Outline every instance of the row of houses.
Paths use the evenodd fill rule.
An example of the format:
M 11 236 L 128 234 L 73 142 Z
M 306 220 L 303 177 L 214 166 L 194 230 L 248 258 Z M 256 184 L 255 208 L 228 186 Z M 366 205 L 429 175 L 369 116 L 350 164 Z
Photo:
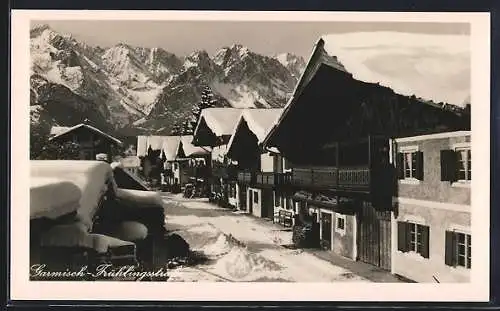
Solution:
M 319 246 L 344 257 L 365 262 L 418 282 L 466 282 L 470 279 L 471 257 L 470 207 L 471 157 L 470 110 L 451 110 L 427 103 L 414 96 L 404 96 L 387 87 L 353 78 L 325 48 L 325 40 L 319 39 L 291 98 L 284 109 L 257 109 L 211 108 L 203 110 L 193 136 L 186 139 L 186 145 L 202 148 L 206 153 L 203 158 L 210 171 L 208 181 L 213 192 L 224 192 L 229 205 L 258 217 L 268 218 L 290 227 L 299 222 L 312 222 L 319 225 Z M 153 145 L 141 136 L 138 141 L 141 156 Z M 183 184 L 182 177 L 173 177 Z

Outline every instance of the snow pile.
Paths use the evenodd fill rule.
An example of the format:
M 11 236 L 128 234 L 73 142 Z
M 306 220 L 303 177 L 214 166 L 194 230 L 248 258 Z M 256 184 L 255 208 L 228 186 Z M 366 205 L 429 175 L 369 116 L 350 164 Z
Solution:
M 256 280 L 267 277 L 278 276 L 279 272 L 282 268 L 281 266 L 255 253 L 250 252 L 247 248 L 236 246 L 231 249 L 228 254 L 222 257 L 209 271 L 228 279 L 235 281 L 249 281 Z
M 202 250 L 205 255 L 210 256 L 219 256 L 224 255 L 230 252 L 233 246 L 228 238 L 229 237 L 224 234 L 219 234 L 216 240 L 213 244 L 206 245 Z

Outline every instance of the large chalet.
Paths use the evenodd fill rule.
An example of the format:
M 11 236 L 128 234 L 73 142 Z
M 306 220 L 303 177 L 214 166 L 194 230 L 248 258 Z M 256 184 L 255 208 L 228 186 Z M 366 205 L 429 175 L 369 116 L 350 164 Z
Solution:
M 325 38 L 318 41 L 292 96 L 280 117 L 263 142 L 264 150 L 276 150 L 293 164 L 289 181 L 294 193 L 294 212 L 300 221 L 319 223 L 319 234 L 322 247 L 342 256 L 366 262 L 417 281 L 430 282 L 462 281 L 467 278 L 470 265 L 470 236 L 468 232 L 470 225 L 469 190 L 467 186 L 470 179 L 470 116 L 467 111 L 459 109 L 447 109 L 441 105 L 426 102 L 414 96 L 403 96 L 380 84 L 356 80 L 325 47 Z

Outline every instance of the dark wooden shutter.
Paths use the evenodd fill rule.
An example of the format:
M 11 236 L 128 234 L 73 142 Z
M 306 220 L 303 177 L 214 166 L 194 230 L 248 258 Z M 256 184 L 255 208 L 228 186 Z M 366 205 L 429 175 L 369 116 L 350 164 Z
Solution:
M 424 170 L 423 153 L 422 151 L 418 151 L 417 153 L 416 151 L 416 174 L 415 178 L 419 180 L 423 180 L 424 178 Z
M 430 240 L 429 231 L 430 230 L 429 226 L 420 226 L 422 231 L 421 233 L 422 243 L 421 255 L 425 258 L 429 258 L 429 243 L 430 245 L 429 238 Z
M 456 152 L 453 150 L 442 150 L 440 151 L 441 173 L 441 181 L 455 181 L 457 176 L 457 166 L 456 168 L 457 157 Z
M 408 250 L 407 229 L 407 223 L 405 222 L 398 222 L 398 248 L 399 251 L 405 252 Z
M 397 153 L 396 164 L 397 165 L 398 179 L 404 179 L 404 154 L 402 153 Z
M 455 264 L 456 244 L 456 237 L 454 232 L 452 231 L 446 231 L 445 234 L 445 264 L 449 266 L 454 266 Z

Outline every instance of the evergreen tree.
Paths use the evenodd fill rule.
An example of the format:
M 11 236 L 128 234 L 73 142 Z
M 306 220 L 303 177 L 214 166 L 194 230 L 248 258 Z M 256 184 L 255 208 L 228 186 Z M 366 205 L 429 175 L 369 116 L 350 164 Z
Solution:
M 210 87 L 206 85 L 203 89 L 200 102 L 194 105 L 193 104 L 192 112 L 192 116 L 190 122 L 191 122 L 192 132 L 195 129 L 198 122 L 203 109 L 215 107 L 216 103 L 216 101 L 213 93 Z
M 176 121 L 175 122 L 172 127 L 171 134 L 172 135 L 177 136 L 182 134 L 181 131 L 181 125 L 180 125 L 178 120 Z

